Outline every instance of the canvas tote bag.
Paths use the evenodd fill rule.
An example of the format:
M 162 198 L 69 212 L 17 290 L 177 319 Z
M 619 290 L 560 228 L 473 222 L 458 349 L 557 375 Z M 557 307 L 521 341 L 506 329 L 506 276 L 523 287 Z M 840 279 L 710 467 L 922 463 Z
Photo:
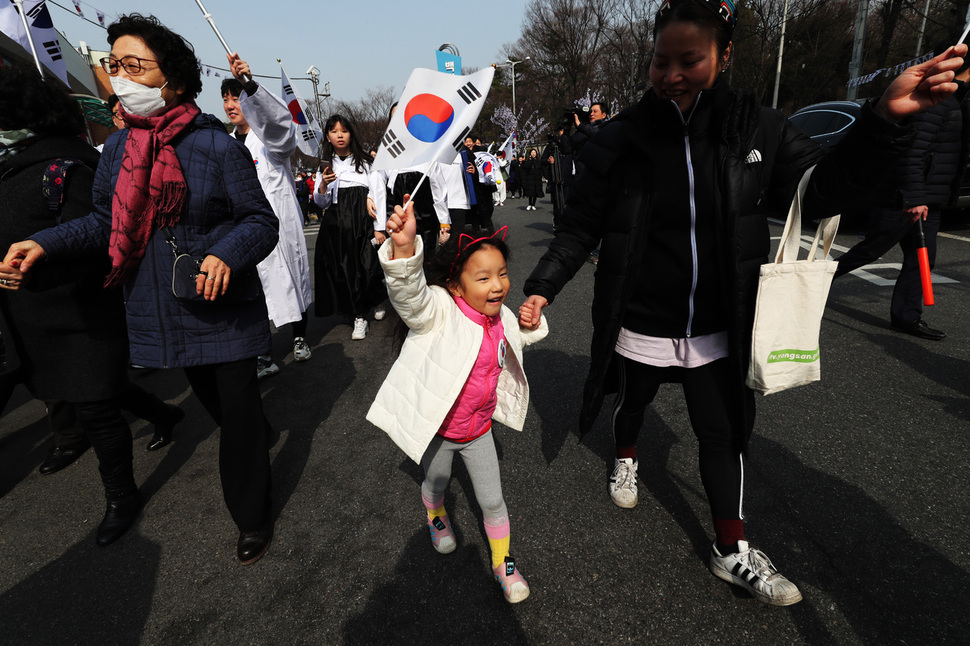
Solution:
M 804 173 L 792 203 L 774 262 L 761 265 L 752 339 L 751 359 L 746 381 L 747 386 L 766 395 L 820 380 L 819 330 L 826 301 L 838 262 L 826 259 L 837 232 L 840 216 L 836 215 L 820 222 L 806 260 L 798 260 L 801 237 L 801 211 L 802 203 L 814 166 Z M 815 258 L 820 239 L 823 243 L 822 259 Z

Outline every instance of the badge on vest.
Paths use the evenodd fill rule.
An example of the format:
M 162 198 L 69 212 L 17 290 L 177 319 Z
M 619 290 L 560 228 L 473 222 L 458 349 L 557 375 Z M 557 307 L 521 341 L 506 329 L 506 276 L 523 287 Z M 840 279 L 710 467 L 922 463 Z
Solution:
M 505 338 L 500 341 L 498 348 L 498 364 L 500 368 L 504 368 L 506 356 L 507 347 Z

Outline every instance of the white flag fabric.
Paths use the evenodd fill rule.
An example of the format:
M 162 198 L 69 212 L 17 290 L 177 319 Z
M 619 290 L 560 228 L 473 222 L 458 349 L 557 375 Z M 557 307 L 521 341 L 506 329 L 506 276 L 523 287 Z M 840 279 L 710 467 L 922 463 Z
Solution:
M 501 184 L 501 178 L 500 167 L 498 159 L 490 153 L 484 152 L 474 152 L 475 160 L 474 162 L 479 174 L 481 182 L 489 186 L 495 186 Z
M 514 158 L 516 142 L 515 139 L 517 133 L 513 130 L 512 132 L 503 144 L 499 150 L 505 154 L 505 159 L 508 163 Z
M 66 84 L 69 82 L 58 36 L 53 24 L 49 11 L 43 0 L 24 0 L 23 9 L 26 15 L 37 56 L 41 64 L 45 66 Z M 22 46 L 33 59 L 29 40 L 16 5 L 8 1 L 5 6 L 0 5 L 0 31 Z
M 323 135 L 321 127 L 317 119 L 304 101 L 292 86 L 281 64 L 282 97 L 290 112 L 294 123 L 299 134 L 298 145 L 301 151 L 306 155 L 313 157 L 318 156 Z
M 451 163 L 463 145 L 464 139 L 470 132 L 479 115 L 492 82 L 495 69 L 489 67 L 470 75 L 458 76 L 425 69 L 415 69 L 409 78 L 392 119 L 383 137 L 372 170 L 392 170 L 412 167 L 428 162 Z

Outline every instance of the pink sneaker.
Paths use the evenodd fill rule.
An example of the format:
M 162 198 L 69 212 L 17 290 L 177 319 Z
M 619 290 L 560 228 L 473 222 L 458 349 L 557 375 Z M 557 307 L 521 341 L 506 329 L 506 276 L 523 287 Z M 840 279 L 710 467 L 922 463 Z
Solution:
M 456 548 L 456 542 L 447 515 L 428 520 L 432 544 L 435 550 L 442 554 L 452 553 Z
M 507 602 L 512 603 L 517 603 L 526 599 L 530 593 L 530 589 L 528 584 L 522 575 L 517 570 L 514 559 L 510 556 L 507 556 L 504 563 L 493 569 L 496 578 L 502 588 L 503 593 Z

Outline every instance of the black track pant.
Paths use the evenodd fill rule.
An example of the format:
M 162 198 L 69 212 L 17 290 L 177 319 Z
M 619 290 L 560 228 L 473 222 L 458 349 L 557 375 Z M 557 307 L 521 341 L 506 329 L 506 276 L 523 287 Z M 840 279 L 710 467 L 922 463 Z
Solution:
M 731 369 L 726 358 L 699 367 L 691 368 L 651 366 L 618 356 L 620 367 L 620 389 L 613 412 L 613 429 L 616 446 L 623 448 L 635 446 L 643 421 L 646 407 L 652 402 L 661 383 L 678 383 L 682 385 L 693 430 L 699 442 L 699 460 L 701 479 L 709 501 L 713 519 L 741 519 L 741 507 L 743 476 L 741 455 L 734 440 L 735 435 L 734 426 L 740 418 L 737 399 L 730 394 L 739 392 L 732 381 L 738 378 Z

